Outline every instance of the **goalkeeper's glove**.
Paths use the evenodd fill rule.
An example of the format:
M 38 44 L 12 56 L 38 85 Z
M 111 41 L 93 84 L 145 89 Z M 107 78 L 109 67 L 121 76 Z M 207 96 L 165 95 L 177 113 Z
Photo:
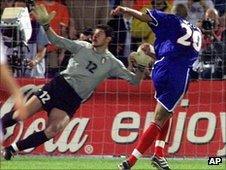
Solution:
M 138 68 L 140 71 L 144 71 L 145 68 L 148 67 L 150 62 L 151 62 L 151 58 L 142 51 L 138 51 L 140 52 L 136 52 L 134 55 L 134 58 L 138 65 Z
M 40 4 L 42 5 L 39 5 L 35 6 L 34 10 L 32 12 L 36 19 L 41 25 L 45 26 L 49 25 L 49 24 L 54 17 L 55 17 L 56 13 L 57 12 L 53 11 L 49 14 L 46 9 L 44 5 Z

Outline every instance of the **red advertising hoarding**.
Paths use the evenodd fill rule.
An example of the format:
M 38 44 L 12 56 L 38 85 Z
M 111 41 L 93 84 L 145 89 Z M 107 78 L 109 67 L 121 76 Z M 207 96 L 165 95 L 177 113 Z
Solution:
M 25 151 L 24 153 L 60 155 L 58 154 L 89 155 L 112 155 L 117 156 L 130 154 L 143 130 L 149 125 L 153 118 L 153 113 L 156 102 L 153 97 L 155 92 L 152 85 L 149 80 L 143 81 L 141 85 L 137 87 L 133 86 L 122 80 L 107 80 L 99 86 L 91 98 L 83 104 L 63 132 L 53 139 L 35 149 L 33 148 Z M 173 114 L 171 129 L 169 131 L 169 139 L 166 148 L 168 156 L 175 157 L 190 157 L 221 156 L 226 155 L 226 81 L 198 81 L 191 83 L 188 92 Z M 39 131 L 44 129 L 47 116 L 44 111 L 39 113 L 24 122 L 12 127 L 7 130 L 5 146 L 20 139 L 23 139 L 35 131 Z M 38 87 L 46 82 L 46 80 L 32 79 L 21 79 L 19 81 L 23 92 L 25 92 L 27 97 L 33 93 Z M 4 89 L 0 87 L 1 111 L 1 115 L 13 108 L 13 102 Z M 153 145 L 145 155 L 150 155 L 153 149 Z

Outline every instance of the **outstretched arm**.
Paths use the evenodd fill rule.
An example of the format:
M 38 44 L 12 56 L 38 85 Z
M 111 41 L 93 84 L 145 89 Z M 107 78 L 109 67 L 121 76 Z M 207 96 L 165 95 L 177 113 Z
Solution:
M 32 13 L 35 17 L 37 21 L 41 24 L 46 32 L 47 35 L 50 42 L 55 45 L 63 49 L 65 49 L 70 51 L 73 53 L 77 53 L 80 48 L 83 46 L 78 43 L 75 43 L 75 41 L 62 37 L 56 34 L 54 30 L 50 27 L 50 23 L 53 18 L 55 17 L 56 13 L 57 12 L 53 11 L 50 13 L 49 14 L 44 6 L 45 5 L 39 5 L 38 4 L 32 12 Z
M 45 28 L 46 33 L 50 42 L 55 45 L 59 47 L 60 48 L 68 50 L 74 53 L 76 53 L 76 50 L 75 52 L 76 48 L 74 46 L 74 41 L 71 40 L 63 37 L 56 34 L 54 30 L 50 27 L 49 26 Z
M 115 60 L 113 64 L 112 63 L 113 67 L 112 69 L 109 73 L 109 76 L 112 77 L 116 77 L 124 79 L 130 82 L 131 84 L 138 85 L 143 78 L 144 74 L 144 69 L 142 68 L 137 69 L 135 74 L 126 68 L 120 60 L 116 59 Z
M 119 6 L 117 8 L 113 10 L 111 14 L 114 15 L 124 14 L 128 14 L 132 16 L 141 21 L 146 22 L 150 22 L 153 20 L 149 17 L 150 16 L 141 12 L 127 7 Z

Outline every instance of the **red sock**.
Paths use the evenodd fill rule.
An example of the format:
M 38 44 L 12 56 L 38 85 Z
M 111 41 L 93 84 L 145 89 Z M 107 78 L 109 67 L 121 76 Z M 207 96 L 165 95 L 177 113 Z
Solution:
M 159 146 L 155 146 L 154 156 L 155 155 L 157 155 L 159 157 L 164 157 L 164 148 L 163 148 Z
M 129 164 L 131 167 L 136 163 L 137 159 L 134 155 L 131 155 L 127 160 Z
M 160 157 L 164 157 L 164 149 L 167 133 L 169 128 L 170 120 L 169 118 L 165 123 L 161 130 L 161 133 L 160 131 L 159 135 L 156 140 L 155 146 L 154 155 L 156 155 Z
M 144 132 L 138 142 L 137 147 L 136 145 L 136 150 L 141 154 L 143 154 L 151 145 L 155 139 L 161 131 L 161 127 L 160 127 L 156 124 L 155 123 L 151 123 L 151 124 L 148 129 Z M 131 167 L 136 163 L 137 159 L 137 157 L 136 156 L 132 154 L 128 159 L 129 160 L 127 160 L 129 164 Z

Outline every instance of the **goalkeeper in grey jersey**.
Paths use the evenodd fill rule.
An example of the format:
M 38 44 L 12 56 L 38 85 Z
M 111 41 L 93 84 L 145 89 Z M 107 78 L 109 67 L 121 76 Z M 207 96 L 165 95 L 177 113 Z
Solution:
M 139 57 L 136 62 L 140 65 L 135 74 L 126 69 L 125 66 L 108 51 L 108 44 L 111 42 L 112 30 L 109 26 L 101 25 L 96 27 L 91 44 L 81 41 L 74 41 L 58 36 L 49 26 L 50 21 L 55 15 L 55 13 L 48 14 L 44 6 L 37 6 L 33 13 L 36 18 L 43 26 L 51 43 L 72 52 L 73 56 L 70 60 L 66 70 L 60 73 L 60 75 L 49 82 L 32 97 L 27 101 L 26 106 L 28 113 L 26 116 L 21 117 L 17 111 L 12 111 L 4 115 L 2 119 L 3 127 L 5 129 L 10 126 L 14 125 L 18 121 L 23 120 L 31 116 L 43 108 L 48 114 L 48 121 L 44 130 L 32 134 L 26 138 L 11 145 L 5 148 L 3 155 L 6 160 L 10 160 L 12 155 L 16 152 L 39 146 L 53 137 L 64 129 L 69 122 L 70 119 L 79 107 L 83 100 L 86 100 L 92 93 L 98 84 L 108 77 L 117 77 L 125 79 L 131 83 L 137 85 L 141 81 L 145 67 L 148 65 L 150 59 Z
M 96 27 L 93 37 L 92 44 L 84 41 L 74 41 L 63 38 L 55 35 L 51 29 L 47 32 L 49 40 L 55 45 L 68 50 L 73 53 L 73 57 L 69 61 L 69 63 L 65 71 L 61 72 L 62 77 L 66 80 L 69 85 L 73 88 L 82 99 L 88 98 L 98 84 L 105 79 L 109 77 L 119 77 L 127 80 L 133 84 L 139 84 L 142 76 L 143 72 L 139 71 L 135 74 L 126 69 L 122 62 L 114 57 L 107 49 L 108 45 L 111 40 L 112 33 L 112 29 L 108 26 L 104 25 L 100 25 Z

